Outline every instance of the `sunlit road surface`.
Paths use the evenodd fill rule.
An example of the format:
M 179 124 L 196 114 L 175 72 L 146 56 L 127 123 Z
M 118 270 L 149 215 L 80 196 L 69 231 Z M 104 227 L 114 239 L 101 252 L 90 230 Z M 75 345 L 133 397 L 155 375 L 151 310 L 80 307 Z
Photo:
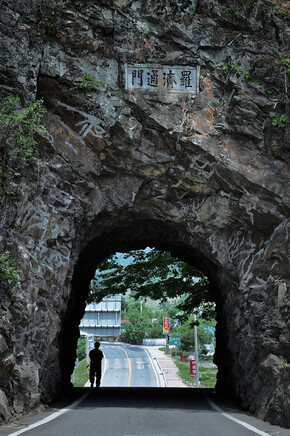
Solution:
M 22 418 L 19 422 L 0 427 L 0 436 L 82 436 L 86 435 L 93 436 L 252 436 L 256 434 L 263 436 L 271 435 L 280 436 L 290 436 L 290 430 L 274 426 L 257 419 L 251 415 L 239 411 L 233 403 L 218 399 L 211 389 L 205 390 L 190 388 L 168 388 L 160 387 L 160 381 L 153 360 L 143 347 L 130 346 L 123 344 L 106 344 L 102 343 L 101 348 L 104 354 L 102 383 L 100 389 L 77 388 L 56 401 L 52 408 L 35 416 L 30 415 Z
M 0 428 L 0 435 L 51 436 L 81 436 L 85 435 L 102 436 L 250 436 L 257 434 L 263 435 L 289 436 L 289 430 L 275 427 L 240 412 L 233 408 L 228 408 L 226 414 L 235 419 L 242 420 L 246 426 L 255 426 L 256 431 L 241 425 L 239 422 L 231 420 L 221 412 L 212 408 L 202 390 L 197 389 L 175 388 L 111 388 L 101 387 L 100 389 L 80 388 L 76 390 L 83 399 L 74 408 L 64 411 L 63 407 L 64 401 L 55 404 L 53 409 L 42 413 L 37 416 L 24 419 L 20 423 Z M 49 419 L 53 415 L 54 419 L 35 428 L 31 427 L 40 423 L 35 421 L 45 418 Z
M 159 380 L 158 375 L 151 358 L 149 354 L 141 347 L 131 345 L 113 344 L 112 345 L 102 344 L 100 349 L 104 352 L 103 367 L 103 374 L 101 384 L 102 387 L 155 387 L 159 386 Z

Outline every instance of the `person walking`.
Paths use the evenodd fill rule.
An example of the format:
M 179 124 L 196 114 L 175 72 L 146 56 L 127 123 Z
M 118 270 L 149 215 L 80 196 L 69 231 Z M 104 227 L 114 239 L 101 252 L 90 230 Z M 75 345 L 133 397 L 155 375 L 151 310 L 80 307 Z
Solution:
M 96 347 L 89 352 L 90 364 L 90 377 L 91 389 L 94 385 L 95 375 L 96 377 L 96 387 L 99 388 L 100 384 L 101 378 L 102 360 L 104 356 L 102 351 L 99 349 L 100 345 L 100 342 L 96 341 L 94 345 Z

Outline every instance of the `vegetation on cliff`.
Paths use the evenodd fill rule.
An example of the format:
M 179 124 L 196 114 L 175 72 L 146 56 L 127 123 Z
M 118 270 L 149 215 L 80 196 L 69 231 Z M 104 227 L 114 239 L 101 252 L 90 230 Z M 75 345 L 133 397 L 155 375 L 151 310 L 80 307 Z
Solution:
M 18 282 L 19 278 L 19 274 L 21 270 L 16 268 L 16 265 L 17 261 L 13 258 L 11 256 L 10 252 L 6 250 L 6 251 L 0 254 L 0 280 L 8 280 L 13 285 L 11 286 L 16 286 Z
M 19 96 L 8 96 L 2 103 L 0 107 L 0 186 L 0 195 L 11 196 L 15 196 L 16 192 L 16 186 L 14 182 L 15 178 L 20 177 L 24 167 L 34 162 L 36 155 L 35 147 L 37 143 L 35 135 L 46 132 L 45 128 L 41 123 L 42 117 L 45 111 L 41 100 L 36 101 L 27 108 L 21 108 Z

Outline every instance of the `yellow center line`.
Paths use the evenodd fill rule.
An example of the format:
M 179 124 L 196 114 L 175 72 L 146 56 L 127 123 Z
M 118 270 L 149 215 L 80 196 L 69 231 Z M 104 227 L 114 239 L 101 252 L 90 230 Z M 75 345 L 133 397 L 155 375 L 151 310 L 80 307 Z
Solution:
M 127 351 L 125 349 L 121 348 L 124 352 L 125 353 L 128 360 L 129 370 L 129 376 L 128 383 L 128 387 L 130 386 L 131 374 L 132 371 L 131 364 Z

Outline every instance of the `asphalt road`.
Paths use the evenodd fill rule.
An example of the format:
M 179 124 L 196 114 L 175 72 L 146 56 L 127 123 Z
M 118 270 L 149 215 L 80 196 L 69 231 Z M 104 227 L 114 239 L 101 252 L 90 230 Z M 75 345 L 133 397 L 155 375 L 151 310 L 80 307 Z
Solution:
M 103 380 L 100 389 L 76 388 L 57 400 L 51 408 L 34 416 L 30 415 L 22 418 L 19 422 L 0 427 L 0 436 L 56 436 L 213 436 L 253 436 L 257 433 L 261 436 L 273 435 L 278 436 L 290 436 L 290 430 L 280 428 L 261 421 L 249 414 L 239 411 L 235 405 L 216 398 L 212 390 L 207 390 L 184 388 L 162 388 L 158 387 L 157 379 L 149 357 L 145 350 L 140 347 L 120 345 L 101 345 L 105 355 Z
M 151 357 L 142 347 L 126 345 L 110 345 L 102 344 L 101 349 L 104 355 L 103 368 L 103 374 L 101 384 L 102 387 L 155 387 L 159 386 L 158 378 L 153 366 Z
M 253 436 L 258 433 L 263 436 L 272 435 L 286 436 L 290 432 L 287 430 L 280 432 L 278 427 L 273 427 L 266 423 L 256 420 L 267 428 L 271 427 L 271 432 L 267 433 L 262 430 L 254 431 L 241 425 L 237 422 L 227 418 L 224 414 L 212 408 L 208 402 L 202 390 L 198 389 L 174 388 L 103 388 L 98 389 L 83 388 L 81 392 L 86 397 L 73 408 L 63 413 L 63 409 L 54 407 L 55 419 L 34 428 L 18 424 L 10 427 L 10 432 L 2 432 L 0 427 L 0 435 L 16 436 L 20 435 L 29 436 L 81 436 L 85 435 L 100 436 Z M 38 418 L 52 416 L 48 412 L 43 414 Z

